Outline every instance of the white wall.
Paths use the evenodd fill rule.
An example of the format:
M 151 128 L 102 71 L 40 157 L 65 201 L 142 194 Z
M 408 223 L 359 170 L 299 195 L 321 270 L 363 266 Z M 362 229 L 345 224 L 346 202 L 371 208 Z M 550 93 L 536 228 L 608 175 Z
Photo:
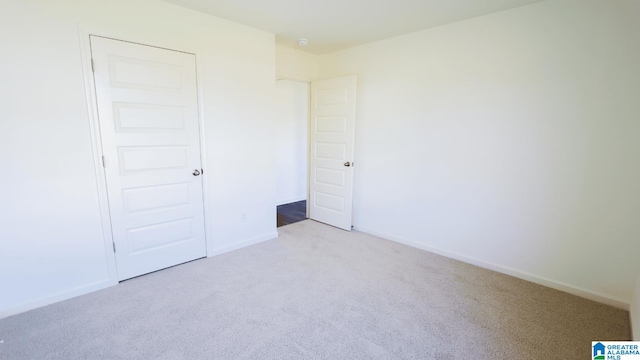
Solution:
M 0 169 L 2 173 L 0 191 L 0 317 L 74 295 L 104 287 L 110 284 L 99 209 L 79 43 L 78 24 L 127 40 L 197 53 L 204 114 L 206 147 L 205 184 L 210 194 L 210 211 L 207 215 L 209 253 L 221 252 L 251 242 L 275 237 L 275 179 L 273 98 L 275 71 L 274 35 L 154 0 L 63 0 L 54 2 L 45 0 L 12 0 L 3 2 L 0 14 L 0 80 Z
M 312 54 L 278 44 L 276 44 L 276 76 L 281 79 L 291 79 L 303 81 L 312 81 L 317 79 L 318 73 L 318 63 L 319 59 L 318 55 Z
M 308 106 L 308 83 L 288 80 L 277 80 L 275 100 L 276 108 L 276 128 L 275 132 L 276 154 L 276 204 L 279 205 L 307 199 L 307 166 L 308 150 L 307 146 Z
M 637 274 L 640 270 L 640 125 L 640 50 L 638 1 L 569 0 L 544 2 L 320 56 L 319 78 L 358 74 L 358 113 L 356 127 L 354 224 L 356 228 L 625 308 L 630 303 Z

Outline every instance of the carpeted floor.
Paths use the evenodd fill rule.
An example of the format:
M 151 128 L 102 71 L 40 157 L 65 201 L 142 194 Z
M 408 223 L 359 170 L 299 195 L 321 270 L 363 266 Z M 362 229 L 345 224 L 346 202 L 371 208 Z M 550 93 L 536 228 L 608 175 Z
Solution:
M 222 255 L 189 263 L 130 280 L 104 290 L 0 320 L 0 359 L 392 359 L 588 359 L 592 340 L 629 340 L 630 333 L 627 312 L 358 232 L 347 232 L 307 220 L 279 228 L 280 238 Z

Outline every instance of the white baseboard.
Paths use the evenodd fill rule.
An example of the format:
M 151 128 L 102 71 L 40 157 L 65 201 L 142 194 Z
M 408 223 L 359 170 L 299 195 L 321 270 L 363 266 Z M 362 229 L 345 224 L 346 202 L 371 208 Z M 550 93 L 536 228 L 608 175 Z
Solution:
M 52 295 L 45 296 L 33 301 L 27 302 L 11 308 L 0 310 L 0 319 L 17 314 L 31 310 L 75 297 L 103 289 L 118 284 L 107 280 L 101 281 L 82 286 L 69 290 L 56 293 Z
M 379 232 L 375 230 L 354 226 L 355 230 L 366 233 L 395 242 L 437 254 L 443 256 L 487 269 L 502 273 L 534 283 L 558 290 L 628 311 L 631 305 L 622 299 L 621 299 L 568 284 L 563 282 L 550 279 L 532 274 L 508 267 L 474 258 L 464 255 L 434 247 L 414 241 Z
M 0 310 L 0 319 L 48 305 L 82 295 L 103 289 L 117 284 L 117 282 L 112 283 L 109 279 L 82 286 L 69 290 L 60 292 L 50 295 L 10 308 Z M 260 236 L 235 244 L 216 249 L 211 253 L 207 255 L 209 257 L 232 251 L 241 248 L 279 237 L 277 231 Z
M 276 231 L 263 235 L 244 241 L 226 246 L 215 249 L 208 253 L 207 257 L 211 257 L 249 246 L 262 242 L 273 239 L 278 238 L 278 233 L 279 232 Z
M 276 206 L 279 206 L 285 204 L 296 202 L 300 201 L 307 200 L 307 199 L 306 195 L 302 195 L 302 196 L 290 198 L 289 199 L 281 200 L 276 201 Z

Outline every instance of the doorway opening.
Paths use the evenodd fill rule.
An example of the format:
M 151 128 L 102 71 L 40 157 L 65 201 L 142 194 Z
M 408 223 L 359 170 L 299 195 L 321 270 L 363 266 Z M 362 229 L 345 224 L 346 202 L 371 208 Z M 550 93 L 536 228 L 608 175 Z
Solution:
M 277 227 L 279 227 L 291 224 L 308 219 L 307 218 L 307 201 L 305 200 L 296 202 L 290 203 L 277 206 Z
M 352 230 L 354 145 L 355 139 L 356 97 L 356 76 L 343 77 L 302 83 L 289 80 L 280 80 L 276 83 L 278 124 L 277 139 L 277 205 L 289 204 L 306 200 L 306 217 L 348 231 Z
M 309 112 L 309 83 L 279 78 L 276 82 L 276 115 L 277 119 L 276 138 L 276 189 L 277 223 L 278 227 L 301 221 L 307 219 L 308 173 L 308 134 Z

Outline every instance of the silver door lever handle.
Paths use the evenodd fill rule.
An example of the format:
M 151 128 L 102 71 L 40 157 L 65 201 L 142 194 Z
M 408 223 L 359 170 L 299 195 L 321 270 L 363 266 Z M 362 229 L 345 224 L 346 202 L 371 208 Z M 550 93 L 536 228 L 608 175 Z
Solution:
M 199 176 L 201 174 L 200 170 L 196 169 L 195 170 L 194 169 L 192 173 L 193 175 L 194 176 Z
M 349 162 L 345 162 L 344 165 L 346 167 L 350 167 L 351 165 L 351 163 Z

